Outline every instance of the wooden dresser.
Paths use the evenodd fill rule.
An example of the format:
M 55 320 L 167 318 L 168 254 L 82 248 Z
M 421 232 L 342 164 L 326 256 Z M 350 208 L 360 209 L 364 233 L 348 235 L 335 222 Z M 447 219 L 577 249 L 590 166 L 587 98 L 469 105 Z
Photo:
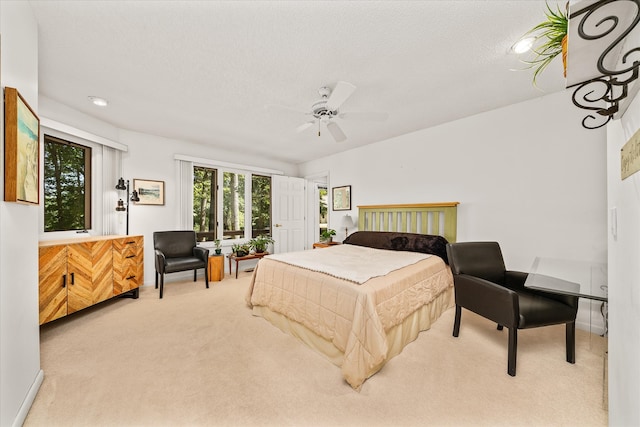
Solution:
M 134 298 L 138 298 L 138 289 L 143 283 L 144 266 L 143 257 L 143 236 L 95 236 L 85 238 L 45 241 L 39 242 L 39 320 L 41 325 L 119 295 L 128 294 Z

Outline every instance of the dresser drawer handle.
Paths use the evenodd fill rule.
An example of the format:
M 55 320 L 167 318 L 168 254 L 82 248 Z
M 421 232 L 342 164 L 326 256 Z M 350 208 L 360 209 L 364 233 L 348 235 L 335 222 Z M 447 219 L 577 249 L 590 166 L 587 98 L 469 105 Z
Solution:
M 127 246 L 129 244 L 135 244 L 135 241 L 130 241 L 126 242 Z
M 127 276 L 127 280 L 130 280 L 135 278 L 137 276 L 133 275 L 128 277 Z
M 133 258 L 137 255 L 130 255 L 126 256 L 127 259 L 132 258 Z

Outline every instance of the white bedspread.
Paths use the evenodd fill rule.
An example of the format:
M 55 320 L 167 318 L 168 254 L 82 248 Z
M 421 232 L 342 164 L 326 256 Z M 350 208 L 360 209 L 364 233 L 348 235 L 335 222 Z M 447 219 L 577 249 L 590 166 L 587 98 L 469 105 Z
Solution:
M 359 284 L 363 284 L 371 278 L 382 276 L 406 266 L 414 264 L 431 256 L 427 254 L 401 251 L 388 251 L 353 245 L 335 245 L 328 248 L 310 250 L 269 255 L 270 259 L 318 272 L 323 273 Z

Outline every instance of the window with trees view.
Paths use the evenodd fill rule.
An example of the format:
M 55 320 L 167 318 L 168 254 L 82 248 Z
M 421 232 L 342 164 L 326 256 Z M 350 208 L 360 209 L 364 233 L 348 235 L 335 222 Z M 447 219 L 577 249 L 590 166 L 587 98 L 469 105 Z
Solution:
M 91 228 L 91 148 L 57 138 L 44 135 L 44 232 L 76 230 L 85 230 Z
M 319 187 L 319 232 L 320 234 L 327 229 L 328 223 L 328 191 L 326 187 Z
M 240 239 L 245 237 L 245 178 L 244 174 L 240 174 L 229 172 L 224 172 L 223 177 L 223 233 L 224 239 Z
M 216 228 L 217 222 L 215 205 L 216 207 L 217 172 L 215 169 L 200 167 L 194 167 L 193 174 L 194 174 L 193 191 L 193 225 L 196 232 L 198 241 L 211 241 L 216 239 Z
M 271 235 L 271 177 L 258 175 L 252 175 L 252 237 L 256 237 L 262 235 Z
M 266 176 L 224 171 L 206 167 L 194 166 L 193 199 L 193 225 L 196 232 L 198 241 L 227 240 L 249 238 L 261 235 L 270 235 L 271 219 L 271 178 Z M 222 206 L 218 206 L 218 184 L 219 175 L 222 179 Z M 222 218 L 220 231 L 218 218 Z M 247 219 L 247 213 L 251 213 L 251 218 Z

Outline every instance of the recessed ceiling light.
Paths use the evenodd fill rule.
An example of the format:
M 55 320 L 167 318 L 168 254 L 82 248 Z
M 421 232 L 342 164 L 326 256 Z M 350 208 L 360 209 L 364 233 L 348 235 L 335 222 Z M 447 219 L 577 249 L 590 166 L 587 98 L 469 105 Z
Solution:
M 108 105 L 108 101 L 102 98 L 94 96 L 88 96 L 89 100 L 95 105 L 97 106 L 104 107 Z
M 527 38 L 524 38 L 517 41 L 511 48 L 514 53 L 519 54 L 525 53 L 531 49 L 536 38 L 530 37 Z

